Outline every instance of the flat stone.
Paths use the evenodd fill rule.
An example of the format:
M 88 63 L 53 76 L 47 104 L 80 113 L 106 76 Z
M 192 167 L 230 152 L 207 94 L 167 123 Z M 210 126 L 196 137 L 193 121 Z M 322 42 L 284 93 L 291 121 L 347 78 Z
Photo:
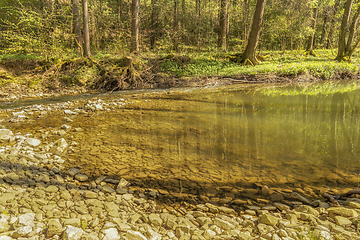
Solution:
M 215 218 L 214 220 L 214 224 L 219 227 L 225 230 L 230 230 L 235 228 L 236 227 L 232 224 L 226 221 L 219 218 Z
M 99 184 L 107 178 L 106 176 L 101 176 L 103 177 L 98 177 L 95 181 L 96 184 Z
M 277 220 L 279 219 L 271 215 L 265 214 L 261 216 L 259 222 L 267 225 L 276 226 L 279 220 Z
M 102 190 L 101 191 L 105 193 L 111 193 L 115 192 L 115 190 L 107 184 L 106 183 L 103 187 L 102 185 Z
M 82 236 L 84 233 L 84 231 L 80 228 L 69 225 L 67 226 L 66 227 L 63 236 L 62 240 L 80 240 Z
M 50 149 L 50 153 L 52 153 L 60 156 L 64 154 L 68 146 L 68 144 L 64 138 L 60 138 L 62 139 L 57 140 L 54 144 L 52 148 Z
M 1 194 L 0 197 L 0 204 L 4 205 L 9 200 L 11 200 L 15 198 L 15 193 L 6 193 L 8 192 Z
M 40 145 L 41 143 L 41 141 L 37 139 L 33 138 L 27 138 L 24 142 L 25 144 L 32 147 L 36 147 Z
M 116 189 L 116 193 L 119 194 L 124 195 L 122 194 L 127 194 L 128 192 L 128 191 L 122 188 L 117 187 L 119 188 Z
M 330 207 L 332 208 L 328 208 L 327 211 L 331 214 L 333 214 L 345 217 L 357 217 L 358 215 L 359 214 L 355 211 L 351 209 L 349 209 L 342 207 Z
M 295 211 L 300 212 L 301 212 L 313 215 L 316 217 L 320 216 L 319 215 L 319 212 L 315 209 L 309 206 L 303 205 L 299 206 L 299 207 L 295 209 Z
M 67 171 L 67 175 L 68 174 L 74 177 L 75 175 L 79 173 L 80 170 L 76 168 L 71 168 Z
M 55 235 L 61 235 L 62 231 L 63 233 L 63 228 L 59 221 L 60 220 L 54 219 L 50 219 L 48 223 L 48 227 L 46 232 L 46 236 L 49 237 L 51 237 Z
M 60 197 L 65 200 L 71 200 L 72 199 L 72 195 L 68 192 L 70 191 L 65 190 L 61 190 L 60 193 Z
M 15 230 L 15 232 L 13 232 L 12 237 L 15 238 L 25 237 L 30 233 L 32 232 L 32 227 L 30 226 L 25 226 L 21 227 Z
M 34 227 L 35 225 L 34 223 L 35 213 L 25 213 L 27 214 L 20 215 L 18 221 L 18 223 L 19 225 L 30 226 Z
M 76 179 L 81 182 L 84 182 L 88 180 L 88 176 L 87 176 L 84 174 L 76 174 L 75 176 L 75 180 Z
M 155 226 L 161 226 L 163 222 L 163 220 L 161 219 L 159 214 L 150 214 L 149 217 L 149 221 Z
M 98 194 L 96 192 L 90 191 L 84 191 L 83 195 L 85 198 L 92 199 L 96 199 L 98 198 Z
M 103 231 L 104 234 L 104 238 L 103 236 L 102 240 L 119 240 L 120 238 L 120 236 L 117 229 L 115 228 L 109 228 Z
M 340 216 L 335 216 L 334 218 L 337 225 L 342 226 L 350 225 L 353 223 L 350 220 L 344 217 Z
M 350 207 L 360 209 L 360 203 L 354 202 L 349 202 L 349 205 Z
M 283 210 L 287 211 L 285 210 L 290 210 L 290 207 L 288 205 L 276 202 L 273 204 L 281 211 L 285 211 Z
M 58 187 L 53 185 L 48 186 L 45 190 L 45 192 L 53 193 L 58 192 Z
M 117 188 L 125 188 L 130 185 L 130 183 L 124 179 L 122 178 L 121 177 L 119 184 L 118 182 Z
M 7 140 L 13 137 L 14 136 L 13 132 L 7 129 L 0 129 L 0 140 Z
M 63 223 L 64 226 L 70 225 L 74 227 L 81 227 L 81 223 L 80 219 L 76 218 L 73 218 L 69 219 L 65 219 Z
M 129 240 L 147 240 L 147 238 L 141 233 L 137 231 L 129 230 L 128 230 L 125 235 L 126 239 Z

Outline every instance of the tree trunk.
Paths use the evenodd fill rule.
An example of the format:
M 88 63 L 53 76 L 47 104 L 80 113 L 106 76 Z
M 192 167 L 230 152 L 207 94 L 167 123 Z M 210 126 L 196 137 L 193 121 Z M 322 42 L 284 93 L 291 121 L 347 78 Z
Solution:
M 326 48 L 328 49 L 332 48 L 332 40 L 334 31 L 335 21 L 335 17 L 337 13 L 339 7 L 340 1 L 341 0 L 337 0 L 335 4 L 333 9 L 333 13 L 331 17 L 330 29 L 329 31 L 327 43 Z
M 174 0 L 174 9 L 173 26 L 173 36 L 174 50 L 177 51 L 178 51 L 178 33 L 179 29 L 178 16 L 178 0 Z
M 219 23 L 220 25 L 218 39 L 218 47 L 224 51 L 226 51 L 226 43 L 228 16 L 229 4 L 228 0 L 220 0 L 220 4 Z
M 323 26 L 322 32 L 320 40 L 320 46 L 324 46 L 323 45 L 326 35 L 327 29 L 328 17 L 329 13 L 327 12 L 326 12 L 324 17 Z
M 198 14 L 199 19 L 201 15 L 201 4 L 200 0 L 196 0 L 196 9 L 195 9 L 197 14 Z
M 151 14 L 152 34 L 150 38 L 151 48 L 155 50 L 156 48 L 157 35 L 158 29 L 158 21 L 157 17 L 158 15 L 158 11 L 157 0 L 151 0 L 152 12 Z
M 249 8 L 249 0 L 244 0 L 243 13 L 243 46 L 245 46 L 245 43 L 247 39 L 248 33 L 247 24 L 248 20 Z
M 79 0 L 72 0 L 72 4 L 73 22 L 73 33 L 75 36 L 75 45 L 82 54 L 83 43 L 82 40 L 81 28 L 80 17 L 80 9 Z
M 266 0 L 257 0 L 254 16 L 251 29 L 246 49 L 242 55 L 238 60 L 238 62 L 242 62 L 240 63 L 245 64 L 257 65 L 259 63 L 258 62 L 255 56 L 255 53 L 259 38 L 260 34 L 260 30 L 263 18 L 264 10 L 266 2 Z
M 132 15 L 131 28 L 131 52 L 138 52 L 139 50 L 139 0 L 132 0 L 131 11 Z
M 313 31 L 308 38 L 308 40 L 307 44 L 306 53 L 310 55 L 315 56 L 314 52 L 313 51 L 314 39 L 316 28 L 317 10 L 317 8 L 312 8 L 311 25 L 311 27 Z
M 346 51 L 346 32 L 348 25 L 348 24 L 350 17 L 353 0 L 347 0 L 344 12 L 341 26 L 340 30 L 338 48 L 338 53 L 336 59 L 336 60 L 341 61 L 344 59 Z
M 89 58 L 91 57 L 90 48 L 89 28 L 89 20 L 88 11 L 87 0 L 82 0 L 83 14 L 83 23 L 84 41 L 84 51 L 85 57 Z
M 348 53 L 352 50 L 352 45 L 355 34 L 356 28 L 357 28 L 357 24 L 360 14 L 360 7 L 358 7 L 358 9 L 356 13 L 353 18 L 351 25 L 349 29 L 349 34 L 347 43 L 345 51 Z

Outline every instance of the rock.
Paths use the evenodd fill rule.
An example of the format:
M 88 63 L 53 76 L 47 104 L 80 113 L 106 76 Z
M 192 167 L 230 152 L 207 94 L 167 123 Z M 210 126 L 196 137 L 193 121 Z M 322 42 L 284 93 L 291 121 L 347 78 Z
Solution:
M 15 198 L 15 194 L 11 192 L 6 192 L 0 195 L 0 204 L 5 205 L 8 200 L 11 200 Z
M 34 227 L 35 225 L 34 223 L 35 213 L 25 213 L 27 214 L 20 215 L 18 221 L 18 223 L 19 225 L 28 226 Z
M 70 225 L 74 227 L 81 227 L 81 223 L 80 219 L 76 218 L 72 218 L 70 219 L 65 219 L 63 223 L 64 226 L 66 226 Z
M 117 229 L 115 228 L 109 228 L 103 231 L 104 234 L 104 238 L 103 236 L 102 240 L 119 240 L 120 238 L 120 236 Z
M 328 208 L 327 211 L 331 214 L 337 215 L 345 217 L 357 217 L 358 215 L 359 214 L 355 211 L 351 209 L 349 209 L 342 207 L 330 207 L 332 208 Z
M 112 193 L 116 191 L 107 184 L 105 184 L 102 188 L 102 192 L 107 193 Z
M 360 203 L 354 202 L 349 202 L 349 205 L 350 207 L 360 209 Z
M 275 193 L 277 194 L 271 194 L 270 196 L 270 200 L 273 202 L 279 202 L 283 200 L 284 200 L 284 196 L 281 194 Z
M 105 176 L 101 176 L 103 177 L 98 177 L 95 181 L 96 184 L 99 184 L 104 181 L 107 177 Z
M 70 191 L 65 190 L 61 190 L 60 193 L 60 197 L 65 200 L 71 200 L 72 199 L 72 195 L 68 192 Z
M 159 214 L 150 214 L 149 217 L 149 221 L 155 226 L 161 226 L 163 222 L 163 220 L 161 219 Z
M 10 139 L 15 135 L 12 133 L 13 132 L 7 129 L 0 129 L 0 140 L 8 140 Z
M 84 182 L 88 180 L 88 176 L 87 176 L 84 174 L 76 174 L 75 176 L 75 180 L 76 179 L 81 182 Z
M 116 189 L 116 193 L 119 194 L 124 195 L 122 194 L 127 194 L 128 192 L 128 191 L 122 188 L 117 187 L 119 188 Z
M 48 227 L 46 232 L 46 236 L 49 237 L 51 237 L 55 235 L 61 235 L 62 231 L 63 233 L 63 228 L 59 221 L 60 220 L 54 219 L 50 219 L 48 223 Z
M 88 199 L 96 199 L 98 198 L 98 194 L 92 191 L 84 191 L 83 196 Z
M 123 188 L 123 189 L 130 185 L 130 183 L 124 179 L 122 178 L 121 177 L 119 184 L 118 182 L 117 188 Z
M 337 225 L 342 226 L 351 225 L 352 223 L 350 220 L 341 216 L 335 216 L 334 218 Z
M 261 216 L 259 222 L 267 225 L 276 226 L 278 222 L 278 218 L 277 218 L 273 216 L 268 214 L 265 214 Z
M 291 199 L 297 200 L 308 205 L 310 205 L 310 201 L 304 197 L 300 195 L 300 194 L 296 192 L 292 192 L 289 196 L 290 200 Z
M 53 154 L 61 156 L 61 155 L 65 154 L 66 150 L 68 146 L 68 145 L 65 139 L 64 138 L 60 138 L 62 139 L 57 140 L 54 144 L 50 150 L 50 153 L 54 153 Z
M 33 138 L 27 138 L 24 142 L 25 144 L 32 147 L 36 147 L 41 144 L 41 141 L 37 139 Z
M 274 204 L 280 211 L 284 211 L 285 209 L 285 211 L 290 209 L 291 208 L 287 205 L 281 203 L 275 202 Z
M 67 174 L 71 175 L 73 177 L 77 174 L 78 174 L 80 170 L 76 168 L 70 168 L 67 172 Z
M 217 234 L 213 231 L 209 229 L 208 229 L 204 231 L 203 235 L 205 239 L 213 239 L 216 235 Z
M 310 206 L 302 205 L 300 206 L 299 207 L 295 209 L 295 211 L 300 212 L 301 212 L 313 215 L 316 217 L 320 216 L 319 215 L 319 212 L 311 207 Z
M 219 218 L 215 218 L 214 220 L 214 224 L 222 229 L 226 230 L 230 230 L 235 228 L 236 227 L 232 224 L 226 221 Z
M 58 187 L 53 185 L 51 185 L 45 189 L 45 192 L 52 193 L 58 192 Z
M 72 111 L 67 109 L 68 110 L 64 110 L 64 113 L 67 115 L 77 115 L 78 113 Z
M 84 231 L 80 228 L 74 227 L 70 225 L 69 225 L 67 226 L 66 227 L 63 236 L 62 240 L 79 240 L 82 236 L 84 233 Z
M 12 237 L 15 238 L 25 237 L 30 233 L 32 232 L 32 227 L 30 226 L 24 226 L 22 227 L 21 227 L 17 229 L 12 233 Z
M 129 230 L 128 230 L 125 235 L 126 239 L 129 240 L 147 240 L 147 239 L 144 235 L 137 231 Z

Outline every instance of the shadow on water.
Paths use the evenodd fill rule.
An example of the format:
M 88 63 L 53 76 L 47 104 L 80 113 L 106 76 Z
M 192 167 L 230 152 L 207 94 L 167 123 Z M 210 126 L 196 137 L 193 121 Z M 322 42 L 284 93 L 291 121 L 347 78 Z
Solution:
M 82 127 L 84 132 L 69 135 L 65 137 L 79 143 L 78 147 L 67 154 L 66 169 L 75 166 L 81 166 L 83 172 L 93 180 L 100 176 L 109 176 L 114 179 L 125 178 L 132 183 L 131 189 L 138 192 L 144 192 L 154 189 L 158 190 L 165 202 L 185 200 L 194 204 L 209 201 L 226 203 L 236 199 L 243 199 L 250 203 L 266 197 L 259 195 L 261 187 L 266 185 L 279 192 L 289 189 L 312 189 L 305 193 L 310 198 L 320 197 L 320 193 L 333 188 L 349 188 L 358 187 L 360 170 L 358 145 L 360 140 L 359 108 L 360 101 L 358 92 L 336 93 L 332 95 L 269 96 L 255 92 L 245 93 L 241 91 L 182 94 L 180 98 L 165 95 L 140 99 L 123 109 L 110 112 L 97 112 L 76 116 L 71 124 L 73 128 Z M 35 122 L 29 122 L 19 128 L 36 130 L 63 124 L 61 115 L 50 115 Z M 82 188 L 91 188 L 87 182 Z M 17 169 L 16 165 L 9 167 L 13 170 Z

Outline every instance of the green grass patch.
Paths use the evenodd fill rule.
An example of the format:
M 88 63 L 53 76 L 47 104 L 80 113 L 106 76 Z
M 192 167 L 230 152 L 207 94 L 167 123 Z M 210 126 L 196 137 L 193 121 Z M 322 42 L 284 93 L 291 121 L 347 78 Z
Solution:
M 344 93 L 354 91 L 360 88 L 359 82 L 346 83 L 340 82 L 336 82 L 330 81 L 332 82 L 322 82 L 321 84 L 315 83 L 310 83 L 301 85 L 303 86 L 293 87 L 269 87 L 263 88 L 256 90 L 264 94 L 270 96 L 274 96 L 283 95 L 287 96 L 306 95 L 331 95 L 337 93 Z
M 316 57 L 303 55 L 303 52 L 296 51 L 280 52 L 265 52 L 261 54 L 266 56 L 266 60 L 255 66 L 243 66 L 229 60 L 227 57 L 233 53 L 226 54 L 216 53 L 188 54 L 191 60 L 189 63 L 184 63 L 170 59 L 163 60 L 160 64 L 160 70 L 166 73 L 174 75 L 178 77 L 188 77 L 219 76 L 230 76 L 242 74 L 273 74 L 281 76 L 298 76 L 304 74 L 309 74 L 322 79 L 330 79 L 335 77 L 340 74 L 357 74 L 359 70 L 359 66 L 356 64 L 360 62 L 358 57 L 354 57 L 352 63 L 348 62 L 338 62 L 334 61 L 335 56 L 333 51 L 327 50 L 318 51 L 318 52 Z

